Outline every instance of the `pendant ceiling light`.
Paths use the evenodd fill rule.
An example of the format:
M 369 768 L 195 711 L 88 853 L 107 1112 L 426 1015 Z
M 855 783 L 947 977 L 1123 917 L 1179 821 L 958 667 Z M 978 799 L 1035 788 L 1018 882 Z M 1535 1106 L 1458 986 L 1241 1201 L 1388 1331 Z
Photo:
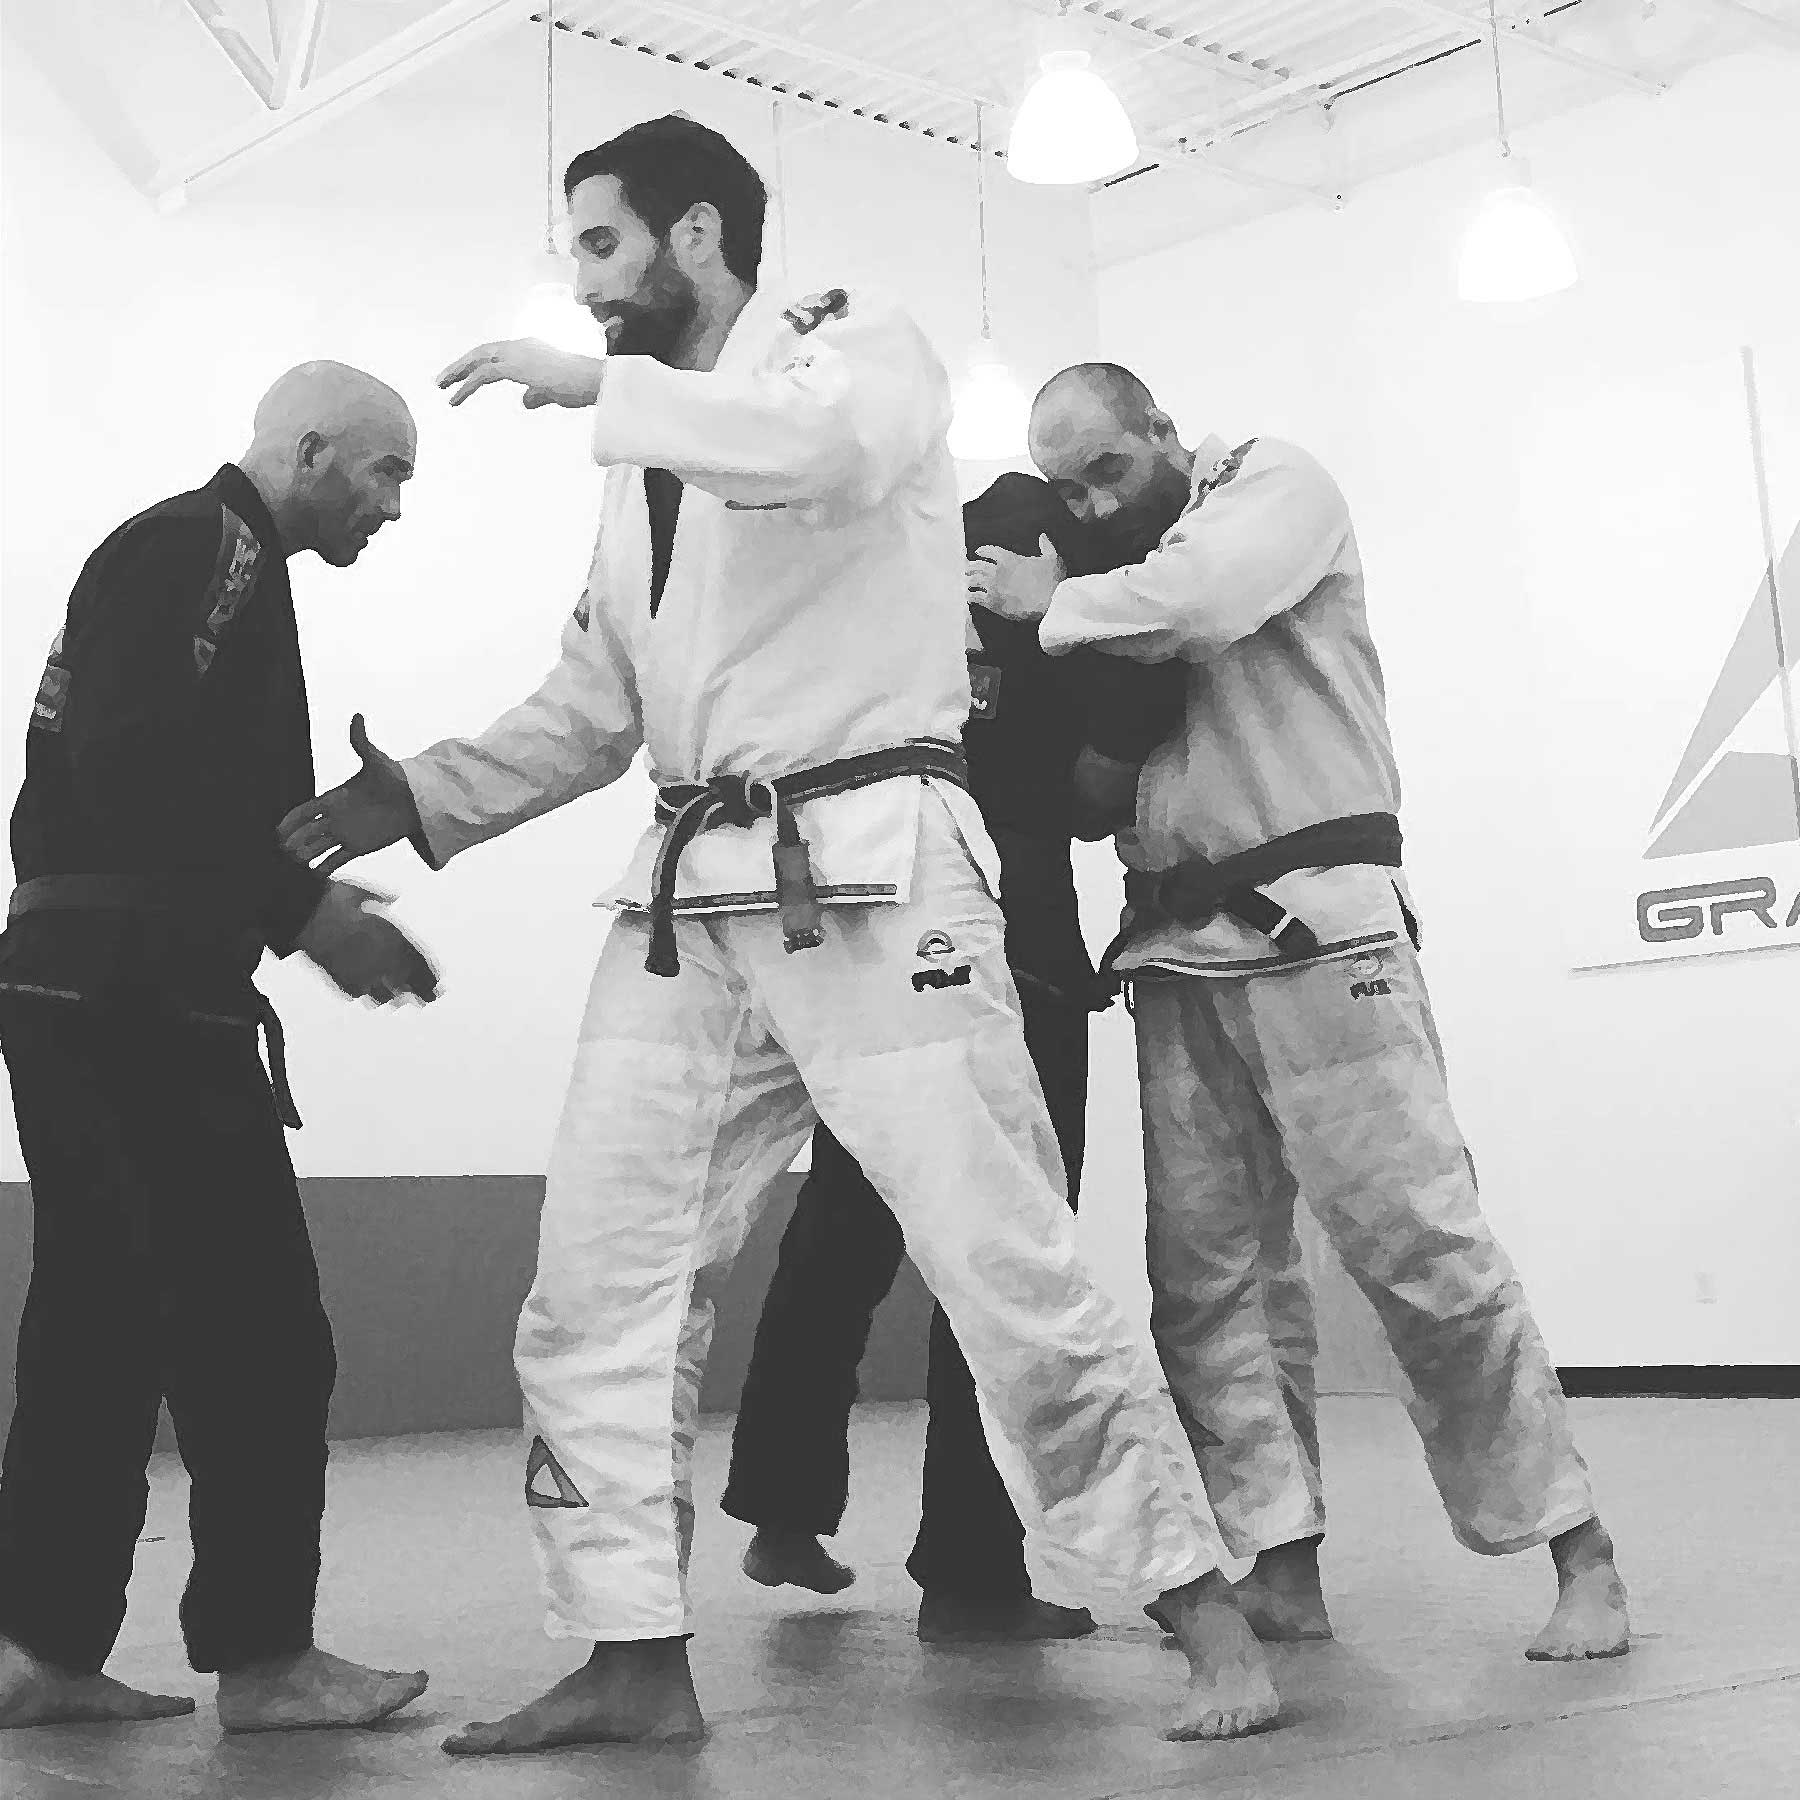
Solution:
M 556 179 L 554 153 L 554 51 L 556 30 L 553 10 L 545 7 L 545 211 L 543 240 L 523 267 L 525 297 L 515 313 L 512 326 L 513 336 L 540 339 L 561 348 L 588 354 L 600 354 L 605 343 L 595 323 L 575 301 L 573 261 L 559 249 L 556 239 Z
M 976 106 L 976 129 L 978 234 L 982 322 L 981 335 L 966 359 L 962 379 L 957 385 L 953 418 L 948 435 L 948 446 L 955 459 L 970 461 L 1010 461 L 1026 453 L 1029 402 L 997 352 L 991 332 L 985 198 L 986 150 L 982 107 Z
M 1089 55 L 1070 43 L 1066 22 L 1069 0 L 1061 0 L 1057 46 L 1040 57 L 1039 72 L 1016 112 L 1008 146 L 1008 171 L 1018 181 L 1041 185 L 1075 185 L 1104 179 L 1134 164 L 1139 148 L 1124 107 L 1103 79 L 1091 69 Z
M 1557 220 L 1530 187 L 1528 169 L 1512 152 L 1507 132 L 1500 61 L 1499 32 L 1495 0 L 1489 0 L 1500 150 L 1507 173 L 1506 181 L 1488 195 L 1464 237 L 1458 266 L 1458 295 L 1464 302 L 1499 303 L 1531 301 L 1567 289 L 1579 279 L 1573 252 Z

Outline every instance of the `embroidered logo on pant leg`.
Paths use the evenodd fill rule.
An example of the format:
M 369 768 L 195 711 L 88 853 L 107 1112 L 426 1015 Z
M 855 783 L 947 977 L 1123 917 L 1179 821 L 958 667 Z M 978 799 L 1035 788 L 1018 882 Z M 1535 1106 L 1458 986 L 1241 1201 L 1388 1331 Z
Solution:
M 543 1508 L 586 1508 L 588 1503 L 576 1488 L 542 1438 L 534 1437 L 530 1450 L 525 1479 L 525 1498 L 528 1506 Z M 547 1470 L 557 1490 L 555 1498 L 544 1493 L 534 1486 L 538 1476 Z
M 924 992 L 927 988 L 943 989 L 970 984 L 971 977 L 971 964 L 964 963 L 951 970 L 932 968 L 915 972 L 912 977 L 912 984 L 915 992 Z

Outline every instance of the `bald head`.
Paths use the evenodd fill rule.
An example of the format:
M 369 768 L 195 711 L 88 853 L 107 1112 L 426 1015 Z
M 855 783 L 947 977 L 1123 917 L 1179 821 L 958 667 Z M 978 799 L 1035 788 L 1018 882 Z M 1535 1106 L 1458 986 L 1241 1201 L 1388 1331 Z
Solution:
M 400 515 L 400 487 L 413 473 L 418 433 L 410 410 L 400 393 L 365 372 L 339 362 L 314 361 L 290 369 L 271 386 L 255 410 L 252 447 L 241 463 L 268 501 L 288 552 L 309 548 L 335 567 L 353 563 L 378 528 Z
M 1151 551 L 1187 505 L 1193 458 L 1180 444 L 1172 424 L 1140 377 L 1113 363 L 1083 363 L 1062 370 L 1040 389 L 1032 408 L 1029 438 L 1032 458 L 1069 509 L 1092 530 L 1113 563 L 1137 562 Z
M 1157 405 L 1149 389 L 1134 373 L 1118 364 L 1096 362 L 1074 365 L 1053 376 L 1038 393 L 1032 409 L 1033 429 L 1041 422 L 1047 427 L 1055 428 L 1073 416 L 1096 418 L 1126 430 L 1147 432 Z

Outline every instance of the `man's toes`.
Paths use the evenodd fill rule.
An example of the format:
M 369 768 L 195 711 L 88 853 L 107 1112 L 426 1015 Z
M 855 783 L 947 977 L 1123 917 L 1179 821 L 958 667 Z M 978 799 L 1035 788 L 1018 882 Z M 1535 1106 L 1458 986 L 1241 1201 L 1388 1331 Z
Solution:
M 372 1722 L 389 1717 L 419 1697 L 428 1687 L 428 1674 L 424 1670 L 408 1673 L 389 1673 L 382 1682 L 378 1690 Z
M 451 1755 L 477 1755 L 493 1753 L 500 1748 L 503 1736 L 503 1727 L 497 1722 L 473 1722 L 443 1741 L 442 1748 Z

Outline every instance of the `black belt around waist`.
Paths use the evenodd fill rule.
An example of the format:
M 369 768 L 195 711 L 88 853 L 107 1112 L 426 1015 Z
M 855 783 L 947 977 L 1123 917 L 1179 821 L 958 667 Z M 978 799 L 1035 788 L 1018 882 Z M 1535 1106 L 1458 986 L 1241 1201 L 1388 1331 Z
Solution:
M 220 895 L 217 879 L 203 876 L 80 873 L 32 878 L 15 889 L 8 904 L 8 920 L 35 913 L 67 911 L 181 912 L 214 920 L 239 941 L 236 947 L 246 955 L 263 940 Z M 243 1021 L 209 1013 L 194 1015 L 200 1022 L 238 1024 L 261 1030 L 267 1042 L 271 1085 L 281 1122 L 290 1130 L 300 1130 L 303 1124 L 289 1085 L 283 1027 L 268 997 L 252 989 L 256 1005 Z
M 681 855 L 699 832 L 723 825 L 746 827 L 761 817 L 773 817 L 777 831 L 773 855 L 776 897 L 787 951 L 793 953 L 823 942 L 822 917 L 806 844 L 799 836 L 792 809 L 798 804 L 901 777 L 935 777 L 968 788 L 966 761 L 959 747 L 927 739 L 829 762 L 770 779 L 734 774 L 719 774 L 704 782 L 667 784 L 657 791 L 656 818 L 669 826 L 655 861 L 650 897 L 650 944 L 644 967 L 653 975 L 676 976 L 680 969 L 674 924 L 675 880 Z
M 1397 818 L 1390 814 L 1364 814 L 1324 822 L 1286 835 L 1219 861 L 1196 857 L 1161 872 L 1128 871 L 1125 880 L 1125 902 L 1138 917 L 1112 941 L 1101 961 L 1101 974 L 1109 979 L 1129 933 L 1147 918 L 1200 926 L 1223 912 L 1269 937 L 1284 958 L 1299 959 L 1317 954 L 1321 947 L 1315 933 L 1262 890 L 1262 884 L 1302 869 L 1368 864 L 1396 868 L 1402 865 L 1402 836 Z

